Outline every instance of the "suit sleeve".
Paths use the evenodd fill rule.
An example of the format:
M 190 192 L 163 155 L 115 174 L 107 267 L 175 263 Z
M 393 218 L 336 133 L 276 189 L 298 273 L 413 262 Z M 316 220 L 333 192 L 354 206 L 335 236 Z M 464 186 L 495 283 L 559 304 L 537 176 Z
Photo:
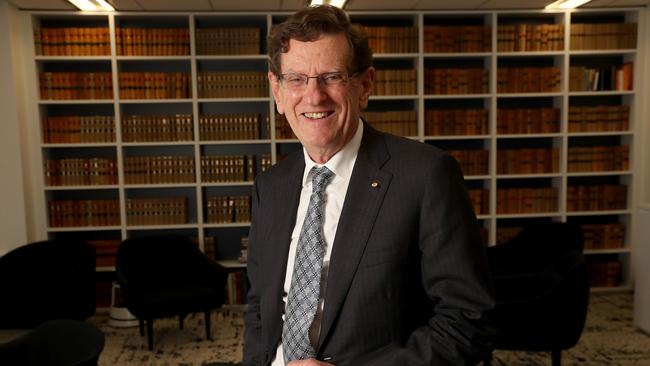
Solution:
M 364 357 L 356 365 L 474 365 L 492 351 L 490 340 L 495 331 L 485 318 L 485 313 L 494 306 L 491 282 L 486 260 L 485 251 L 481 242 L 477 223 L 458 164 L 451 156 L 445 154 L 439 157 L 425 180 L 426 185 L 421 205 L 419 228 L 419 247 L 422 253 L 421 274 L 422 285 L 430 302 L 431 317 L 412 332 L 404 342 L 391 344 Z
M 244 335 L 243 364 L 247 366 L 261 365 L 261 351 L 262 347 L 261 330 L 260 296 L 259 277 L 260 276 L 258 264 L 259 262 L 258 253 L 260 245 L 258 233 L 259 221 L 259 201 L 257 183 L 253 186 L 252 195 L 252 218 L 251 229 L 249 233 L 249 250 L 247 262 L 247 273 L 250 285 L 247 298 L 247 309 L 244 317 L 245 323 Z

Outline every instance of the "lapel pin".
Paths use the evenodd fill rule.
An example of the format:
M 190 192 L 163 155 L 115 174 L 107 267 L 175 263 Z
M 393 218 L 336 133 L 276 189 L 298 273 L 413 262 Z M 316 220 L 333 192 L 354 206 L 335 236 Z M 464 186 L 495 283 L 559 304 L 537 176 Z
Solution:
M 381 184 L 377 181 L 372 181 L 371 183 L 371 187 L 374 188 L 378 188 L 380 185 Z

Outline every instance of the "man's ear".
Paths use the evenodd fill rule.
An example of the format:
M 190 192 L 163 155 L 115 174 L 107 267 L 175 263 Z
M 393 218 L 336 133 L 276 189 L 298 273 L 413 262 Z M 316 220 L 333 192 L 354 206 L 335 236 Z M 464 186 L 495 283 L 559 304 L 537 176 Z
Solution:
M 278 79 L 275 75 L 275 74 L 269 71 L 267 76 L 270 84 L 272 92 L 275 102 L 278 113 L 283 114 L 284 114 L 283 105 L 281 101 L 281 97 L 279 80 Z
M 362 110 L 366 108 L 368 104 L 369 97 L 373 89 L 375 75 L 375 71 L 374 67 L 370 67 L 360 75 L 361 84 L 362 88 L 362 92 L 359 99 L 359 105 Z

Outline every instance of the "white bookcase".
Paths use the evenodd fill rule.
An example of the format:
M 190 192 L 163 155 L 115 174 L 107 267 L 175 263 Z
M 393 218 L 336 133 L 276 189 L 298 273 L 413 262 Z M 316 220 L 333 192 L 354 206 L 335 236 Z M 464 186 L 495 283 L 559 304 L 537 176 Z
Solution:
M 640 143 L 637 139 L 645 99 L 637 86 L 642 82 L 635 69 L 634 89 L 622 91 L 570 91 L 570 70 L 572 66 L 604 67 L 630 62 L 643 67 L 644 41 L 638 40 L 636 48 L 573 50 L 571 44 L 570 25 L 578 23 L 637 23 L 640 30 L 645 25 L 636 8 L 563 11 L 488 11 L 438 12 L 434 11 L 350 12 L 352 21 L 368 26 L 416 27 L 418 51 L 405 53 L 375 53 L 375 64 L 378 69 L 414 69 L 417 76 L 415 94 L 371 96 L 368 111 L 414 111 L 416 134 L 407 137 L 450 150 L 485 150 L 487 155 L 487 171 L 465 177 L 469 188 L 487 190 L 486 209 L 477 215 L 489 246 L 497 243 L 498 229 L 538 220 L 566 221 L 580 224 L 625 223 L 625 246 L 613 249 L 589 249 L 585 251 L 590 260 L 608 259 L 622 263 L 622 280 L 615 286 L 601 289 L 631 289 L 631 229 L 637 223 L 633 206 L 638 193 Z M 266 38 L 269 28 L 286 17 L 286 13 L 115 13 L 91 16 L 64 12 L 32 12 L 30 16 L 32 29 L 47 27 L 108 27 L 111 53 L 104 56 L 39 56 L 32 49 L 35 116 L 31 130 L 41 134 L 42 118 L 60 115 L 102 115 L 115 117 L 115 141 L 96 143 L 42 143 L 33 146 L 35 166 L 42 167 L 48 158 L 112 158 L 118 163 L 116 184 L 85 186 L 46 186 L 43 169 L 38 169 L 35 207 L 39 208 L 37 230 L 47 236 L 73 236 L 103 239 L 116 239 L 162 232 L 175 232 L 197 237 L 201 244 L 207 237 L 216 237 L 219 255 L 226 259 L 236 258 L 239 253 L 240 238 L 247 235 L 250 222 L 208 223 L 206 210 L 207 198 L 220 195 L 244 196 L 250 194 L 251 180 L 218 183 L 202 181 L 200 157 L 220 154 L 269 155 L 274 164 L 282 155 L 300 148 L 297 140 L 276 136 L 275 106 L 270 93 L 262 97 L 232 98 L 199 98 L 198 78 L 201 72 L 222 71 L 266 71 Z M 39 73 L 43 71 L 66 71 L 111 72 L 113 92 L 111 99 L 49 100 L 39 98 Z M 189 53 L 182 56 L 118 56 L 116 33 L 117 27 L 170 28 L 188 29 Z M 191 97 L 179 99 L 122 99 L 119 91 L 119 72 L 182 72 L 190 74 Z M 128 157 L 157 155 L 191 156 L 194 161 L 194 182 L 161 184 L 127 184 L 125 180 L 125 162 Z M 55 199 L 109 199 L 119 201 L 119 221 L 109 226 L 53 227 L 48 220 L 48 201 Z M 162 115 L 191 114 L 193 138 L 186 141 L 156 142 L 123 142 L 121 120 L 126 115 Z M 213 27 L 251 27 L 260 29 L 260 53 L 245 55 L 197 55 L 196 30 Z M 522 23 L 563 25 L 562 48 L 550 51 L 498 51 L 498 28 Z M 456 24 L 489 27 L 490 48 L 476 52 L 427 52 L 425 48 L 425 27 Z M 148 225 L 128 225 L 126 212 L 128 198 L 184 197 L 187 202 L 187 222 L 182 224 Z M 252 113 L 260 114 L 260 138 L 251 140 L 204 141 L 200 139 L 199 115 L 204 114 Z M 623 104 L 629 108 L 629 128 L 605 132 L 572 132 L 569 128 L 569 107 Z M 525 67 L 558 67 L 560 74 L 559 87 L 553 92 L 507 93 L 498 89 L 498 68 Z M 427 68 L 457 68 L 487 69 L 487 90 L 472 94 L 436 94 L 427 92 Z M 559 114 L 558 130 L 552 132 L 528 134 L 502 133 L 497 128 L 498 110 L 507 108 L 556 108 Z M 487 109 L 487 129 L 482 133 L 467 135 L 437 135 L 428 133 L 427 110 L 450 109 Z M 629 169 L 618 171 L 573 172 L 569 169 L 569 147 L 610 146 L 629 146 Z M 557 193 L 555 207 L 548 212 L 501 213 L 497 209 L 497 189 L 509 187 L 553 187 Z M 558 149 L 556 171 L 536 174 L 503 174 L 497 170 L 498 151 L 523 148 Z M 615 210 L 575 211 L 568 208 L 569 186 L 594 184 L 626 185 L 626 206 Z M 258 159 L 255 170 L 262 170 Z

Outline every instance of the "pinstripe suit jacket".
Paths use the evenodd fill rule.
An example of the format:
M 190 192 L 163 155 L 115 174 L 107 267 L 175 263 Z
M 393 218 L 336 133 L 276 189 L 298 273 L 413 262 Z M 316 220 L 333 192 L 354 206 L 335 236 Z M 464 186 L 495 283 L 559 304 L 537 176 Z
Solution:
M 486 338 L 492 333 L 483 314 L 494 305 L 484 251 L 481 245 L 475 216 L 467 195 L 461 172 L 455 160 L 432 146 L 378 132 L 366 124 L 359 152 L 351 178 L 332 249 L 317 357 L 339 365 L 473 365 L 491 350 Z M 270 365 L 281 337 L 283 304 L 282 297 L 291 234 L 295 221 L 304 170 L 304 156 L 299 150 L 257 178 L 253 191 L 253 220 L 249 238 L 248 275 L 251 284 L 245 321 L 244 365 Z

